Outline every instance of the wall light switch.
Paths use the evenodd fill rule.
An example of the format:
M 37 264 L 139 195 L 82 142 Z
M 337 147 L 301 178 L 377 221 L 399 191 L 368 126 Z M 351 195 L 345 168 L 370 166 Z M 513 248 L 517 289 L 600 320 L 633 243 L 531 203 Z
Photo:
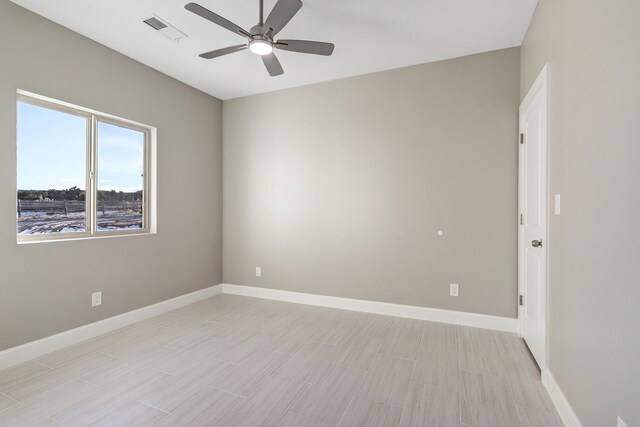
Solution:
M 261 277 L 261 267 L 256 267 L 255 273 L 256 275 L 256 277 Z
M 554 211 L 555 215 L 560 215 L 561 213 L 561 195 L 556 193 L 555 198 Z
M 450 296 L 454 296 L 455 297 L 459 296 L 459 285 L 457 284 L 450 284 Z
M 617 427 L 627 427 L 626 423 L 618 416 L 617 421 Z
M 92 307 L 94 307 L 102 305 L 102 292 L 96 292 L 92 293 Z

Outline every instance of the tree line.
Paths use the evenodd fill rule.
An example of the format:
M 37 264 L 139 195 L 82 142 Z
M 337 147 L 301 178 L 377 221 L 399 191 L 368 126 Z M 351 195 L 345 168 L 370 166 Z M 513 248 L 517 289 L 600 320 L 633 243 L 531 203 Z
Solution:
M 42 190 L 18 190 L 18 199 L 25 201 L 33 201 L 47 199 L 57 201 L 86 201 L 86 191 L 75 186 L 70 188 L 60 190 L 56 189 Z M 142 190 L 131 192 L 127 192 L 112 190 L 98 190 L 98 200 L 108 202 L 137 202 L 142 201 L 143 195 Z

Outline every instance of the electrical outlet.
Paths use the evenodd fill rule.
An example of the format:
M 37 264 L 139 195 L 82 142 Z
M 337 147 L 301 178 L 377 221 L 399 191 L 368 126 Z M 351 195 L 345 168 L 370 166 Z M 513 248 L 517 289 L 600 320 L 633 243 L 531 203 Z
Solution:
M 255 273 L 256 275 L 256 277 L 261 277 L 261 267 L 256 267 Z
M 96 292 L 92 293 L 92 307 L 94 307 L 102 305 L 102 292 L 100 291 L 98 292 Z
M 617 421 L 617 427 L 627 427 L 626 423 L 621 419 L 622 418 L 618 416 Z
M 459 285 L 457 284 L 450 284 L 450 296 L 458 297 L 459 295 Z

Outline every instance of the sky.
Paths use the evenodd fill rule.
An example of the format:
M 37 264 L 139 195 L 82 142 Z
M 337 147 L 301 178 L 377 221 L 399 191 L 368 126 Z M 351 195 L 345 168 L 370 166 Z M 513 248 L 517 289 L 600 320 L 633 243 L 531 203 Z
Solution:
M 18 107 L 18 190 L 29 190 L 66 189 L 74 186 L 86 190 L 87 136 L 88 122 L 87 118 L 19 102 Z M 105 123 L 98 122 L 98 167 L 97 174 L 99 190 L 134 191 L 142 189 L 143 177 L 144 133 Z

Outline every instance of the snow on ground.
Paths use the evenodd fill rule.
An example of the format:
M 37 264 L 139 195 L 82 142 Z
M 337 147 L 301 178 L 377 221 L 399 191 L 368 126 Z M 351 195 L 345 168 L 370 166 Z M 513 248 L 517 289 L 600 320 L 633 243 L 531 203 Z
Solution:
M 23 235 L 82 232 L 86 231 L 85 216 L 85 212 L 64 214 L 49 214 L 41 212 L 35 212 L 30 215 L 23 215 L 17 219 L 17 233 Z M 98 222 L 97 227 L 99 231 L 133 229 L 138 229 L 142 228 L 142 216 L 139 211 L 129 210 L 124 210 L 120 211 L 112 211 L 98 212 Z

